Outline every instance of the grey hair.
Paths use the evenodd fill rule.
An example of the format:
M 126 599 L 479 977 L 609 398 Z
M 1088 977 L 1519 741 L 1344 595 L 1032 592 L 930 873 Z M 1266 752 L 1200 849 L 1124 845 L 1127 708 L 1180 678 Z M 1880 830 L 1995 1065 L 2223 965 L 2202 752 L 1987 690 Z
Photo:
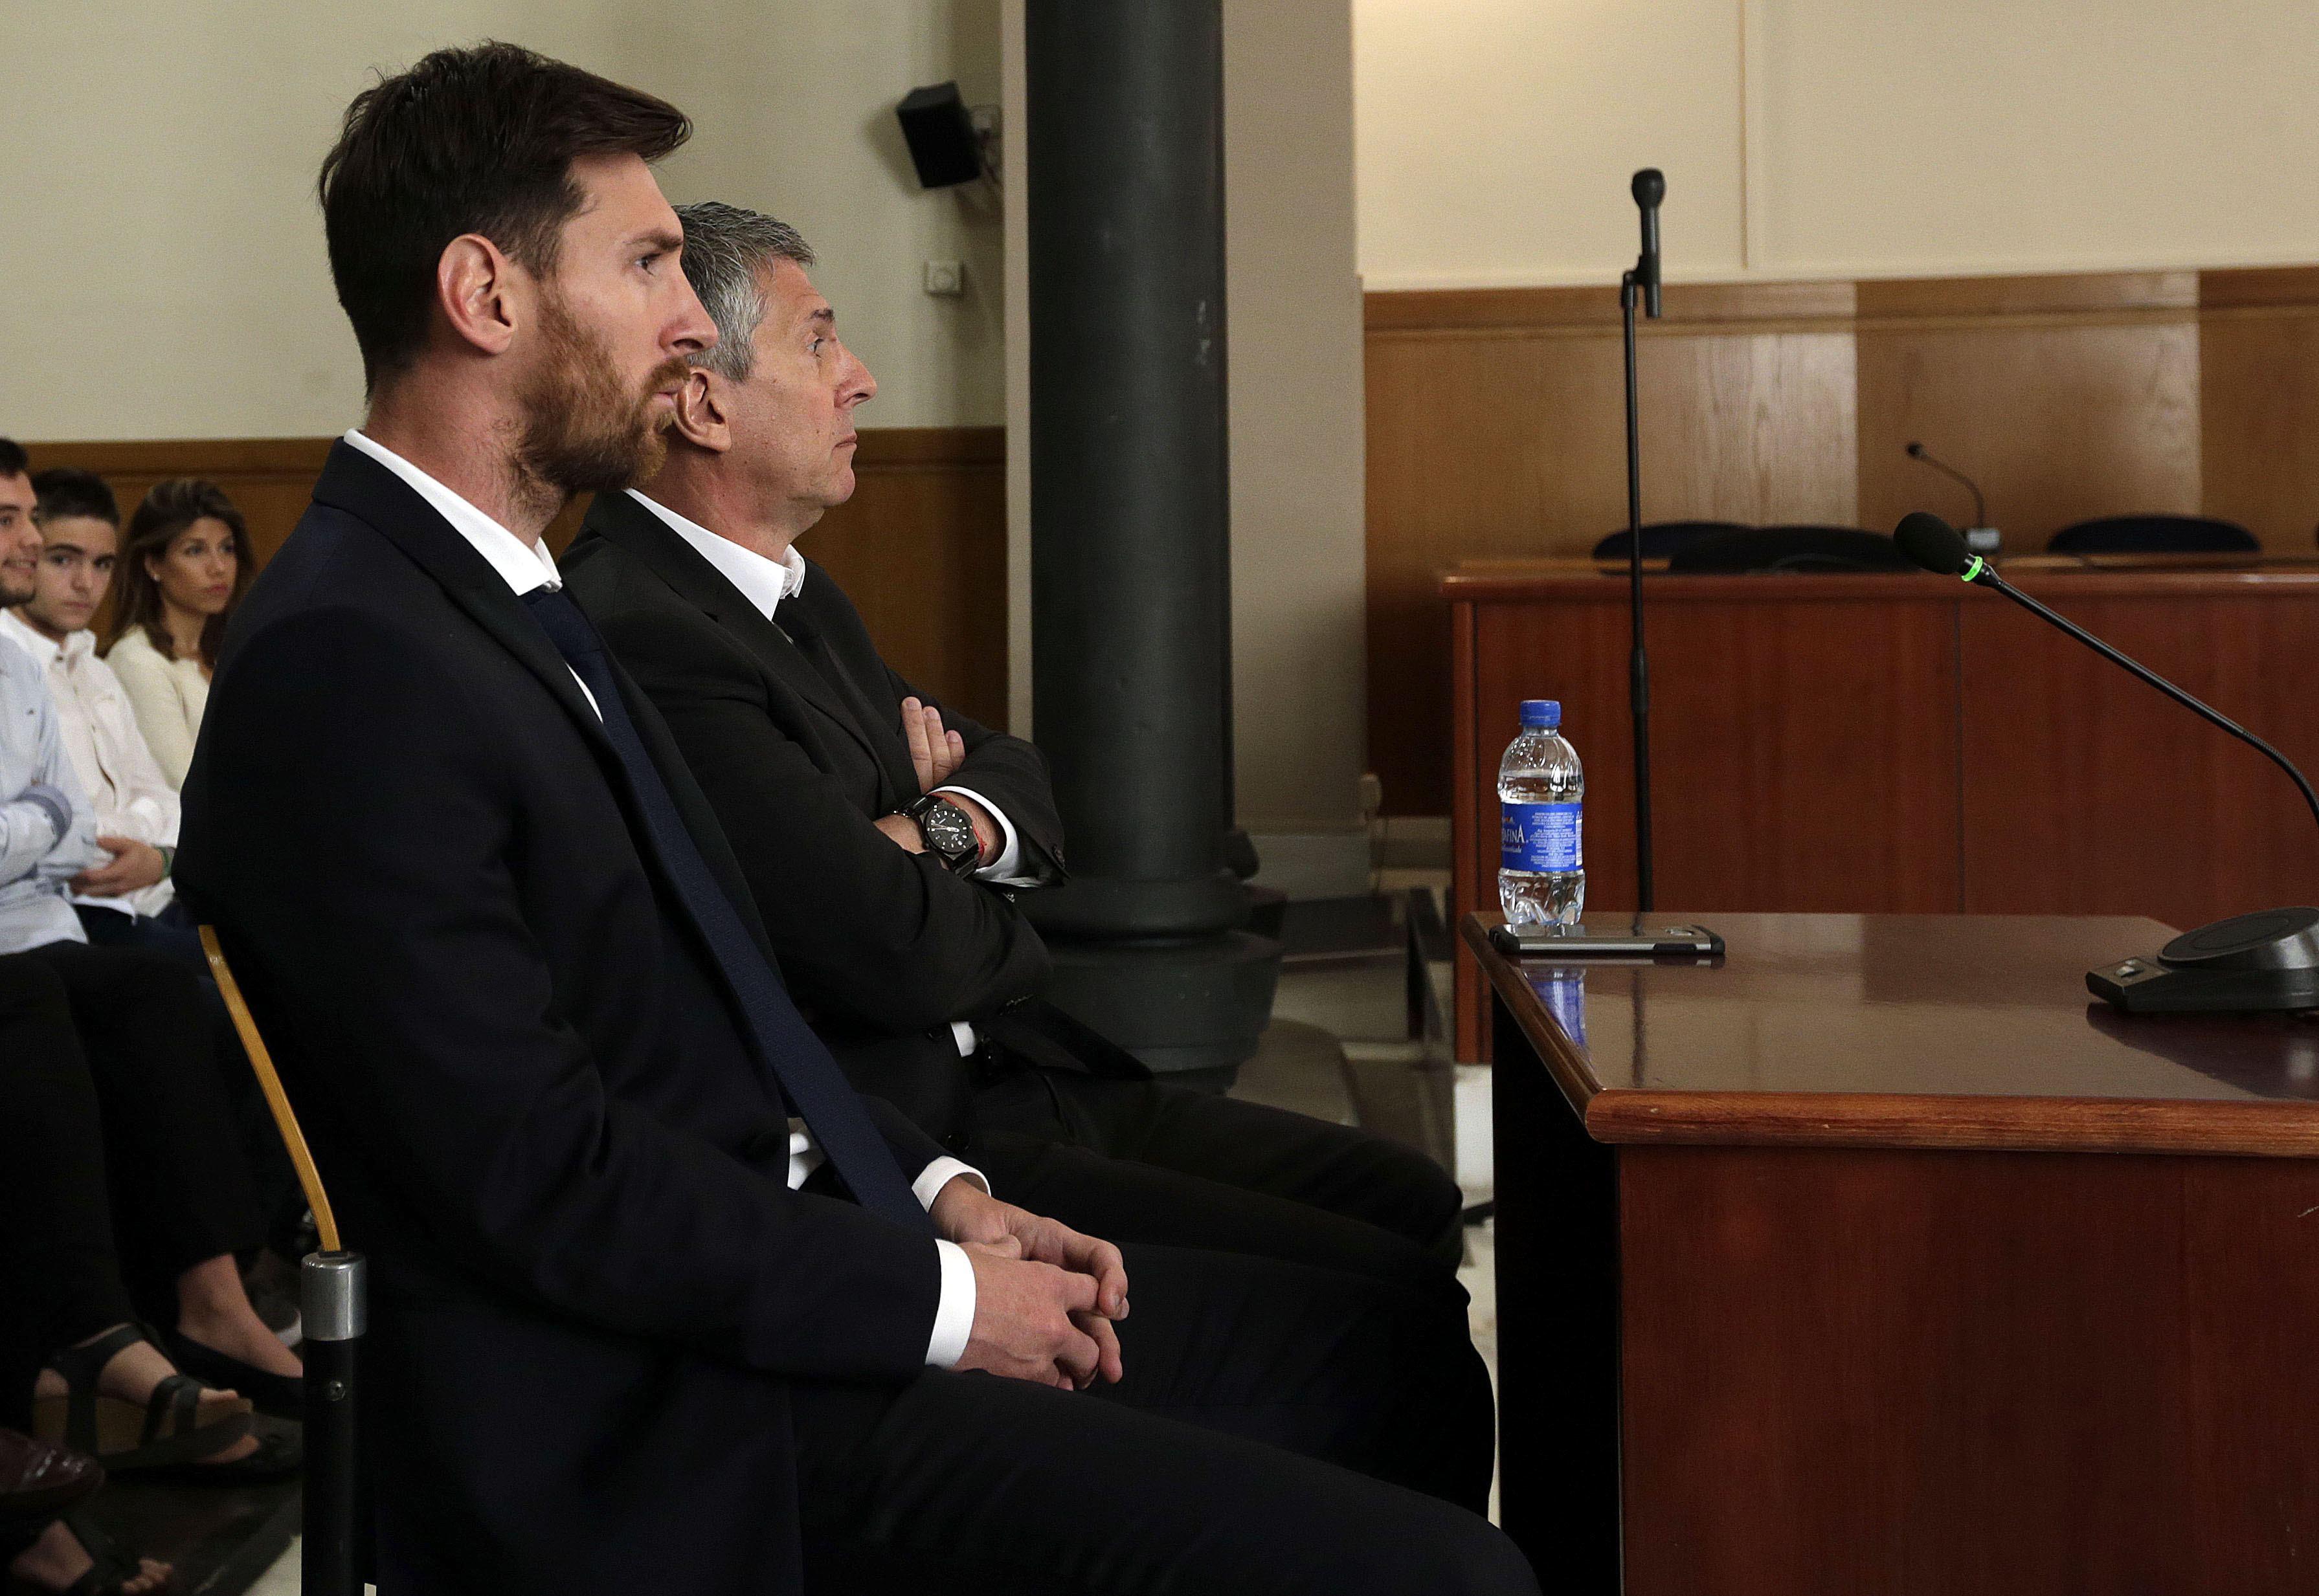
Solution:
M 763 213 L 711 200 L 675 208 L 683 230 L 682 269 L 719 335 L 714 348 L 691 357 L 693 364 L 736 382 L 746 382 L 753 367 L 753 338 L 767 309 L 762 279 L 777 260 L 788 260 L 806 268 L 815 264 L 815 254 L 796 229 Z

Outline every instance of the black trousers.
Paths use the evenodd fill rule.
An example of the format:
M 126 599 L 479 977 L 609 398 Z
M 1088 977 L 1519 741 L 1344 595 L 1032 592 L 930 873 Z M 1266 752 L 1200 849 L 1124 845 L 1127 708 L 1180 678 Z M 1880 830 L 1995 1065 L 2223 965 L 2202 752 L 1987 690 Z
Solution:
M 984 1164 L 1001 1196 L 1106 1239 L 1241 1251 L 1330 1267 L 1398 1272 L 1420 1267 L 1422 1258 L 1453 1270 L 1460 1258 L 1462 1194 L 1449 1176 L 1422 1152 L 1378 1136 L 1300 1114 L 1155 1082 L 1116 1081 L 1048 1069 L 1001 1069 L 975 1096 L 971 1156 Z
M 303 1194 L 221 996 L 211 975 L 199 939 L 197 920 L 181 901 L 172 901 L 158 916 L 132 915 L 84 905 L 75 908 L 92 946 L 104 950 L 139 949 L 167 956 L 194 977 L 204 1005 L 206 1033 L 226 1101 L 266 1218 L 267 1240 L 286 1258 L 294 1256 L 306 1207 Z
M 901 1389 L 813 1384 L 792 1387 L 809 1590 L 855 1592 L 1194 1592 L 1207 1596 L 1422 1591 L 1429 1596 L 1535 1592 L 1528 1564 L 1484 1519 L 1491 1453 L 1490 1392 L 1480 1366 L 1442 1356 L 1447 1343 L 1466 1341 L 1463 1314 L 1381 1280 L 1244 1257 L 1127 1246 L 1132 1314 L 1119 1327 L 1126 1376 L 1120 1384 L 1072 1393 L 981 1375 L 929 1371 Z
M 167 954 L 135 948 L 103 949 L 60 941 L 17 955 L 49 970 L 62 987 L 95 1090 L 106 1156 L 104 1165 L 125 1276 L 136 1300 L 149 1317 L 175 1322 L 174 1282 L 186 1268 L 209 1258 L 257 1246 L 265 1235 L 254 1180 L 214 1059 L 209 1014 L 194 977 Z
M 135 1317 L 116 1259 L 98 1102 L 60 978 L 45 964 L 22 954 L 0 958 L 0 1177 L 6 1185 L 0 1204 L 0 1427 L 27 1429 L 34 1378 L 47 1355 Z

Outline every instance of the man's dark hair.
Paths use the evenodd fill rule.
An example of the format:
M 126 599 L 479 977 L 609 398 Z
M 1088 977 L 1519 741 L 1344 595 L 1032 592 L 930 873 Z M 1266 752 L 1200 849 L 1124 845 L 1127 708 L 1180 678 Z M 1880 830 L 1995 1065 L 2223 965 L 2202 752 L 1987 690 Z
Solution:
M 30 478 L 36 498 L 34 521 L 43 523 L 60 518 L 84 517 L 104 520 L 118 530 L 122 523 L 116 496 L 103 478 L 91 472 L 74 466 L 48 467 Z
M 11 438 L 0 436 L 0 480 L 26 473 L 29 467 L 29 457 L 23 446 Z
M 453 239 L 470 233 L 483 235 L 525 268 L 545 278 L 554 273 L 561 229 L 585 202 L 570 167 L 580 158 L 629 154 L 654 162 L 685 143 L 692 129 L 682 113 L 659 98 L 510 44 L 488 42 L 473 48 L 441 50 L 358 95 L 348 106 L 340 136 L 322 165 L 319 183 L 330 265 L 339 301 L 354 327 L 370 392 L 408 366 L 424 345 L 441 253 Z

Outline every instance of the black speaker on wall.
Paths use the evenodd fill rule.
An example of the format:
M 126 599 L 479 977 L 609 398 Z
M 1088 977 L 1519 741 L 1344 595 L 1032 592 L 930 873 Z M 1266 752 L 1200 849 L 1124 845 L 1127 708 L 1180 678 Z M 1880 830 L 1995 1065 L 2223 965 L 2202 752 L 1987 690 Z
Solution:
M 955 81 L 916 88 L 899 104 L 897 112 L 921 185 L 930 189 L 968 183 L 982 174 L 980 146 Z

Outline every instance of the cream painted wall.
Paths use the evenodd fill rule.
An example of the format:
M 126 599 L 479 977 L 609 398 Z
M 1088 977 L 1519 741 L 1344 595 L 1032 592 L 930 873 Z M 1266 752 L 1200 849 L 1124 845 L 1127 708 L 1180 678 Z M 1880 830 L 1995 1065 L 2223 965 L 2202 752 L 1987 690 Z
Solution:
M 1351 13 L 1348 0 L 1224 0 L 1228 340 L 1230 368 L 1236 797 L 1240 822 L 1253 833 L 1345 830 L 1358 826 L 1357 787 L 1366 753 L 1364 403 L 1360 286 L 1355 266 Z
M 7 137 L 0 142 L 0 273 L 9 301 L 0 329 L 0 431 L 30 439 L 308 436 L 337 431 L 361 416 L 360 376 L 354 347 L 330 293 L 311 181 L 346 103 L 371 77 L 445 44 L 505 37 L 669 96 L 695 118 L 696 140 L 663 173 L 672 198 L 718 197 L 772 211 L 800 227 L 824 257 L 817 277 L 882 387 L 863 420 L 883 427 L 999 423 L 1003 414 L 998 209 L 988 194 L 918 191 L 890 107 L 915 85 L 957 77 L 970 102 L 996 102 L 999 82 L 997 0 L 699 0 L 686 7 L 645 7 L 621 0 L 409 0 L 383 8 L 317 0 L 122 0 L 96 8 L 10 3 L 6 5 Z M 967 260 L 967 297 L 935 301 L 920 290 L 922 260 Z
M 1666 271 L 1685 278 L 1861 276 L 2319 261 L 2319 194 L 2308 160 L 2319 131 L 2319 16 L 2305 0 L 1354 0 L 1361 270 L 1369 289 L 1614 281 L 1637 248 L 1628 176 L 1645 164 L 1667 171 Z
M 1369 290 L 1524 285 L 1611 279 L 1633 260 L 1638 230 L 1627 185 L 1635 168 L 1657 165 L 1668 176 L 1666 269 L 1670 275 L 1731 276 L 1742 268 L 1740 10 L 1737 0 L 1352 0 L 1359 268 Z

